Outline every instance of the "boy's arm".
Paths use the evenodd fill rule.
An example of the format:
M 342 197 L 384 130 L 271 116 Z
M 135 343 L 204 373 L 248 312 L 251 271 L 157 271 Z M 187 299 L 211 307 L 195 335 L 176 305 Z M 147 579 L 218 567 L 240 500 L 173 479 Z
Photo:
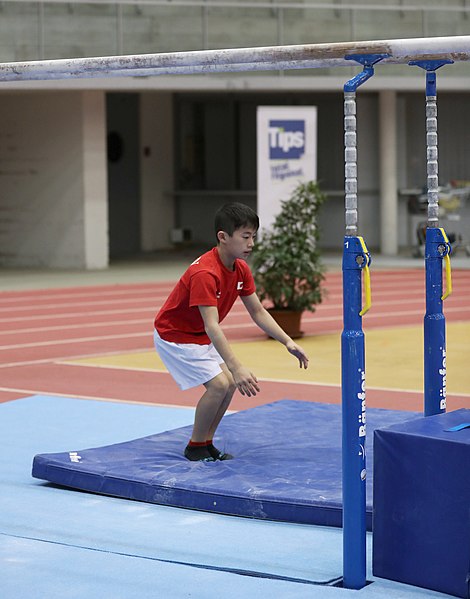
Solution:
M 300 368 L 307 368 L 309 360 L 303 349 L 290 338 L 276 322 L 263 306 L 260 301 L 256 293 L 246 296 L 240 296 L 248 312 L 255 323 L 265 332 L 271 337 L 277 340 L 284 345 L 288 351 L 298 359 Z
M 233 352 L 219 324 L 218 309 L 214 306 L 198 306 L 204 322 L 205 331 L 216 349 L 221 356 L 232 375 L 236 385 L 242 395 L 255 396 L 260 390 L 256 376 L 243 366 Z

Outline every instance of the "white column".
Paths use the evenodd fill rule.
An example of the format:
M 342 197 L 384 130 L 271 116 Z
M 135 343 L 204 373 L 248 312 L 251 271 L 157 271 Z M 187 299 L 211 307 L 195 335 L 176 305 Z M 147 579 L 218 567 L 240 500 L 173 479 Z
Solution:
M 397 165 L 397 109 L 396 92 L 392 90 L 381 90 L 379 94 L 379 132 L 380 174 L 380 252 L 385 255 L 396 255 L 398 251 L 398 188 Z
M 84 238 L 85 248 L 84 254 L 85 262 L 85 268 L 90 269 L 107 268 L 109 261 L 108 219 L 107 176 L 106 133 L 106 119 L 105 94 L 101 91 L 84 91 L 82 95 L 82 127 L 83 141 L 82 145 L 83 165 Z
M 173 95 L 169 92 L 161 92 L 153 93 L 141 93 L 140 110 L 141 179 L 141 243 L 143 251 L 150 251 L 172 247 L 170 241 L 170 232 L 174 225 L 174 202 L 172 194 L 174 185 L 173 118 Z

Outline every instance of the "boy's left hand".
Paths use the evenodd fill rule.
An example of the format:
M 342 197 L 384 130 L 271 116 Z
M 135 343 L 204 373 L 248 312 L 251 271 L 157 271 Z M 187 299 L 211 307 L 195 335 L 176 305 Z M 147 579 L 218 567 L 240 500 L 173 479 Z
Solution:
M 299 363 L 299 367 L 302 368 L 307 369 L 309 360 L 307 355 L 301 347 L 292 341 L 289 341 L 286 345 L 287 350 L 298 359 Z

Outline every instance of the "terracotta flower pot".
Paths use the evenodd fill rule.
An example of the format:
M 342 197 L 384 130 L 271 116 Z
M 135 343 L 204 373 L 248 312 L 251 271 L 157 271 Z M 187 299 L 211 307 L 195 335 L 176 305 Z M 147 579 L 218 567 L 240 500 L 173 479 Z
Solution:
M 302 337 L 303 333 L 300 329 L 302 312 L 286 309 L 268 309 L 268 311 L 281 328 L 293 339 Z

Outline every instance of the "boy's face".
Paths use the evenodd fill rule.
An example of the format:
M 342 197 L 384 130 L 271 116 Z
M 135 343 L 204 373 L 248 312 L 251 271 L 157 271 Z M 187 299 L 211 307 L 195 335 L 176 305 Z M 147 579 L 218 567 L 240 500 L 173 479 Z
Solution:
M 234 231 L 233 235 L 231 237 L 227 232 L 220 231 L 218 235 L 219 243 L 219 247 L 223 248 L 223 251 L 235 258 L 247 259 L 251 253 L 253 249 L 256 237 L 257 230 L 250 226 L 244 226 Z

